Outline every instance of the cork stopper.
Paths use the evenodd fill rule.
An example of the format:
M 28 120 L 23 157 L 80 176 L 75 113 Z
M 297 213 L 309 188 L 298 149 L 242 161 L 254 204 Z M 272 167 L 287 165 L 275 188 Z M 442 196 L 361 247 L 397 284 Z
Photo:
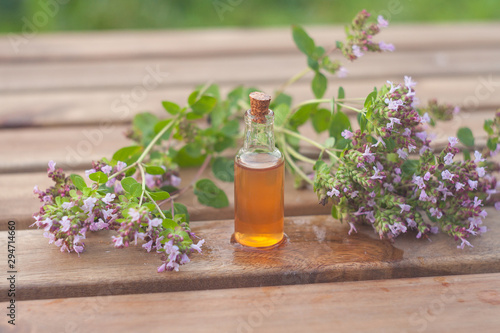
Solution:
M 254 117 L 254 121 L 260 123 L 265 123 L 266 120 L 265 117 L 269 112 L 269 108 L 271 97 L 265 93 L 256 91 L 249 94 L 250 99 L 250 103 L 251 107 L 250 112 Z

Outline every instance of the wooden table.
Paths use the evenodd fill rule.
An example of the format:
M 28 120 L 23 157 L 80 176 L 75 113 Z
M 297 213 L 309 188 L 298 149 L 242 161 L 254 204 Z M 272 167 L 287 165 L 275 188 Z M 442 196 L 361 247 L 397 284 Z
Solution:
M 242 30 L 219 30 L 191 31 L 82 33 L 37 35 L 15 53 L 7 37 L 0 37 L 0 190 L 0 245 L 5 255 L 7 244 L 7 220 L 16 221 L 16 328 L 17 332 L 70 332 L 111 331 L 184 332 L 188 331 L 239 332 L 447 332 L 496 332 L 500 323 L 500 215 L 491 207 L 485 223 L 491 231 L 473 240 L 474 248 L 457 250 L 455 241 L 443 235 L 434 235 L 431 243 L 406 234 L 392 243 L 379 240 L 369 227 L 361 227 L 356 235 L 347 236 L 348 227 L 329 217 L 329 207 L 319 206 L 312 191 L 296 191 L 289 176 L 286 187 L 286 230 L 291 242 L 283 248 L 270 253 L 241 252 L 228 243 L 233 229 L 232 208 L 217 210 L 200 206 L 190 193 L 181 199 L 191 209 L 193 229 L 207 240 L 205 251 L 179 272 L 158 274 L 159 255 L 146 253 L 139 247 L 113 248 L 109 231 L 88 236 L 86 252 L 79 258 L 74 254 L 64 254 L 42 237 L 42 230 L 27 229 L 40 204 L 30 194 L 35 183 L 42 188 L 50 184 L 45 172 L 47 161 L 52 159 L 66 169 L 82 173 L 92 159 L 108 156 L 127 143 L 122 134 L 135 113 L 146 110 L 162 116 L 161 100 L 169 99 L 182 104 L 193 87 L 211 80 L 220 84 L 224 93 L 238 84 L 255 85 L 269 92 L 305 66 L 305 61 L 292 44 L 289 29 Z M 351 75 L 330 85 L 331 95 L 340 83 L 351 97 L 361 97 L 387 80 L 401 81 L 406 74 L 418 81 L 417 94 L 423 102 L 433 97 L 464 106 L 460 117 L 438 131 L 437 145 L 442 144 L 463 125 L 480 131 L 484 119 L 491 117 L 500 104 L 500 24 L 482 24 L 390 26 L 379 39 L 396 44 L 395 53 L 368 56 L 347 67 Z M 114 107 L 153 71 L 160 72 L 158 86 L 120 112 Z M 342 37 L 342 27 L 318 27 L 309 30 L 319 43 L 327 45 Z M 1 274 L 0 306 L 5 313 L 9 302 L 6 263 Z M 312 97 L 307 80 L 302 80 L 289 91 L 298 100 Z M 1 332 L 13 331 L 4 313 L 0 325 Z M 183 170 L 181 176 L 186 182 L 193 177 L 195 170 Z M 223 185 L 232 198 L 232 184 Z

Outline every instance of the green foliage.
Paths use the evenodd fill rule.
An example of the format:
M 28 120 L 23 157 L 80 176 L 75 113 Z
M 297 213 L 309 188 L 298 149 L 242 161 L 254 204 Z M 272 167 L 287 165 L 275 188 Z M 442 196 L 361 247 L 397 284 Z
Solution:
M 227 158 L 223 157 L 217 157 L 214 161 L 212 165 L 212 171 L 216 178 L 223 181 L 228 182 L 233 182 L 234 180 L 234 160 L 232 159 Z
M 457 131 L 457 137 L 463 145 L 467 146 L 468 147 L 474 147 L 475 140 L 472 132 L 470 129 L 471 128 L 463 127 Z
M 227 197 L 223 190 L 217 187 L 211 180 L 207 179 L 201 179 L 196 182 L 194 189 L 194 193 L 197 197 L 199 202 L 204 205 L 216 208 L 223 208 L 229 206 L 229 202 Z
M 80 176 L 76 174 L 72 174 L 71 173 L 70 178 L 72 182 L 75 186 L 78 189 L 82 191 L 87 188 L 87 186 L 83 178 Z

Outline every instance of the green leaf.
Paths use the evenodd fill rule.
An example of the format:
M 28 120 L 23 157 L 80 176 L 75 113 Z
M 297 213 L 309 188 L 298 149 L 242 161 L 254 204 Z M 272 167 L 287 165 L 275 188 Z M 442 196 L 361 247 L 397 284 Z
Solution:
M 304 105 L 301 107 L 290 117 L 289 124 L 292 128 L 296 128 L 306 123 L 310 116 L 311 112 L 314 112 L 316 109 L 318 104 L 316 103 L 314 104 L 310 104 Z
M 333 218 L 338 220 L 339 218 L 338 210 L 336 206 L 337 205 L 332 205 L 331 214 Z
M 175 103 L 168 101 L 163 101 L 162 104 L 166 111 L 172 115 L 174 115 L 178 114 L 180 110 L 180 106 Z
M 167 119 L 159 121 L 158 121 L 153 128 L 155 135 L 159 133 L 161 131 L 172 122 L 172 119 Z M 171 132 L 172 132 L 173 127 L 169 129 L 162 135 L 162 139 L 167 140 L 168 140 L 169 137 Z
M 270 108 L 271 108 L 275 111 L 276 106 L 278 106 L 281 104 L 285 104 L 289 107 L 291 107 L 292 102 L 292 98 L 291 96 L 284 93 L 282 93 L 279 95 L 274 99 L 271 102 Z
M 166 229 L 173 231 L 175 230 L 175 228 L 179 226 L 174 220 L 167 218 L 162 221 L 162 226 Z
M 364 114 L 360 113 L 358 113 L 357 116 L 357 120 L 360 127 L 361 133 L 363 133 L 365 131 L 367 123 L 367 120 Z
M 72 181 L 76 188 L 82 191 L 86 188 L 87 188 L 87 186 L 83 178 L 80 176 L 76 174 L 71 174 L 70 177 L 71 181 Z
M 221 133 L 222 133 L 227 136 L 235 136 L 239 134 L 239 121 L 237 120 L 230 120 L 232 121 L 228 121 L 221 129 Z
M 292 26 L 292 31 L 293 39 L 299 50 L 305 54 L 309 56 L 313 56 L 312 55 L 315 50 L 315 45 L 314 41 L 305 31 L 302 27 L 295 25 Z
M 138 153 L 142 151 L 142 147 L 140 146 L 127 146 L 129 147 L 124 147 L 115 152 L 112 158 L 113 160 L 118 161 L 126 162 L 128 164 L 132 164 L 129 162 L 134 162 L 136 161 L 131 161 L 132 157 L 136 154 L 138 158 Z
M 475 143 L 474 137 L 470 128 L 465 127 L 461 127 L 457 132 L 457 137 L 462 144 L 469 147 L 474 147 L 474 143 Z
M 215 136 L 216 140 L 214 147 L 213 146 L 215 152 L 221 152 L 233 146 L 234 144 L 234 140 L 231 138 L 221 134 Z
M 209 179 L 201 179 L 196 182 L 194 189 L 194 193 L 197 197 L 199 202 L 204 205 L 216 208 L 221 208 L 229 206 L 229 202 L 227 197 L 225 193 L 219 188 Z
M 375 100 L 377 96 L 377 92 L 376 91 L 372 91 L 367 97 L 365 100 L 364 104 L 364 108 L 368 110 L 372 105 L 374 100 Z M 367 118 L 369 118 L 368 115 Z
M 121 180 L 121 184 L 124 190 L 125 191 L 133 196 L 138 197 L 141 195 L 142 191 L 142 187 L 134 178 L 130 177 L 126 177 Z
M 347 115 L 340 111 L 336 113 L 335 114 L 330 121 L 329 130 L 329 134 L 333 137 L 338 141 L 342 138 L 341 134 L 345 129 L 349 129 L 351 128 L 350 121 Z
M 154 201 L 159 201 L 168 199 L 170 196 L 171 195 L 167 192 L 163 191 L 157 191 L 155 192 L 148 192 L 150 196 L 151 196 Z
M 234 180 L 234 160 L 223 157 L 217 157 L 214 161 L 212 165 L 212 171 L 216 178 L 223 181 L 228 182 L 233 182 Z
M 337 98 L 339 100 L 343 100 L 345 97 L 345 92 L 343 87 L 341 85 L 338 89 L 338 93 Z M 337 106 L 337 111 L 341 111 L 341 107 L 338 103 Z M 344 101 L 341 101 L 341 103 L 344 103 Z
M 108 176 L 104 173 L 102 171 L 98 171 L 89 175 L 89 179 L 90 179 L 99 183 L 99 184 L 103 184 L 107 182 L 108 180 Z
M 307 61 L 308 67 L 315 71 L 318 71 L 319 69 L 319 64 L 317 60 L 311 57 L 307 57 Z
M 419 162 L 418 160 L 414 160 L 408 159 L 402 164 L 401 169 L 403 175 L 406 176 L 411 176 L 417 172 L 419 166 Z
M 327 80 L 325 76 L 319 72 L 316 72 L 311 84 L 313 93 L 314 93 L 315 97 L 319 99 L 323 97 L 326 91 L 327 87 Z
M 288 105 L 284 104 L 280 104 L 275 108 L 274 112 L 275 116 L 275 122 L 274 122 L 276 127 L 280 127 L 284 125 L 286 119 L 290 113 L 290 109 Z
M 204 95 L 199 99 L 195 102 L 195 103 L 191 105 L 191 108 L 194 113 L 198 115 L 203 115 L 209 113 L 214 108 L 217 103 L 217 99 L 214 97 L 208 95 Z
M 489 150 L 494 151 L 496 150 L 498 142 L 498 137 L 494 137 L 496 138 L 489 138 L 487 141 L 487 146 Z
M 161 175 L 165 173 L 165 171 L 162 167 L 158 166 L 146 166 L 146 172 L 151 175 Z
M 174 162 L 178 164 L 180 168 L 185 167 L 195 167 L 200 166 L 203 162 L 205 158 L 205 155 L 201 155 L 195 158 L 191 157 L 186 151 L 185 146 L 178 151 L 177 152 L 173 158 Z
M 312 118 L 312 123 L 314 130 L 318 133 L 320 133 L 328 129 L 330 121 L 331 113 L 329 110 L 325 109 L 318 109 L 314 114 Z
M 185 150 L 185 151 L 190 157 L 195 158 L 200 157 L 202 154 L 202 149 L 203 147 L 201 143 L 197 142 L 192 142 L 187 144 L 183 147 Z
M 141 136 L 141 144 L 145 146 L 153 139 L 155 135 L 154 128 L 157 122 L 158 122 L 158 118 L 154 115 L 148 112 L 143 112 L 145 113 L 140 113 L 136 115 L 133 119 L 133 127 L 140 132 Z
M 487 134 L 491 136 L 494 135 L 494 131 L 492 127 L 493 123 L 493 120 L 489 119 L 486 119 L 484 123 L 484 129 L 487 133 Z
M 190 218 L 187 207 L 184 205 L 180 203 L 174 203 L 174 214 L 177 215 L 184 215 L 185 217 L 185 221 L 189 223 L 190 219 Z M 163 211 L 165 215 L 166 216 L 170 216 L 172 215 L 171 210 L 165 210 Z

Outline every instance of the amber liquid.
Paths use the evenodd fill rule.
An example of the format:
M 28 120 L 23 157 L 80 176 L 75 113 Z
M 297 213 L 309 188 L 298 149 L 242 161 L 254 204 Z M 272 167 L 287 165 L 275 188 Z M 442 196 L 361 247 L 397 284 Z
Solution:
M 234 237 L 237 242 L 245 246 L 262 248 L 272 246 L 281 242 L 284 236 L 284 161 L 268 154 L 257 154 L 244 157 L 235 161 L 235 232 Z

